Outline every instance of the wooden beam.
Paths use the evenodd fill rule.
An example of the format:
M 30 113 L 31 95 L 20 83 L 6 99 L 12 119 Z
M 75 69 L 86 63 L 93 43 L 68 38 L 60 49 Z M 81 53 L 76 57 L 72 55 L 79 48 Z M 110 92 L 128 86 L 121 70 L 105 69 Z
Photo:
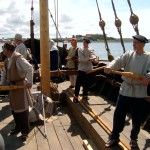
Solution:
M 50 60 L 49 43 L 49 29 L 48 8 L 48 0 L 41 0 L 39 1 L 40 3 L 40 33 L 40 43 L 41 59 L 41 81 L 42 89 L 42 93 L 48 96 L 50 95 L 50 90 L 49 92 L 50 86 L 50 70 L 49 72 L 50 68 Z

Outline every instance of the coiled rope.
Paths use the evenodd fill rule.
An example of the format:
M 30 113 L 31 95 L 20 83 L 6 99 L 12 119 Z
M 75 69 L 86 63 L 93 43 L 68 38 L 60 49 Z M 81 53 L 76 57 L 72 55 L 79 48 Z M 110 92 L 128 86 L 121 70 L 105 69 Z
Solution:
M 123 40 L 122 36 L 121 27 L 122 22 L 121 21 L 117 16 L 116 10 L 115 7 L 113 0 L 111 0 L 114 13 L 115 17 L 115 25 L 117 29 L 120 36 L 120 38 L 121 44 L 123 48 L 123 52 L 125 53 L 126 52 Z
M 127 2 L 128 2 L 131 14 L 130 17 L 130 23 L 132 24 L 133 28 L 137 35 L 139 35 L 138 23 L 139 19 L 137 15 L 134 14 L 131 6 L 130 0 L 127 0 Z
M 107 52 L 108 58 L 108 59 L 111 63 L 112 60 L 114 60 L 114 58 L 109 49 L 107 39 L 105 32 L 105 21 L 102 19 L 100 11 L 98 4 L 98 1 L 96 0 L 97 7 L 99 15 L 100 21 L 99 20 L 99 25 L 101 28 L 102 29 L 105 42 L 105 47 Z

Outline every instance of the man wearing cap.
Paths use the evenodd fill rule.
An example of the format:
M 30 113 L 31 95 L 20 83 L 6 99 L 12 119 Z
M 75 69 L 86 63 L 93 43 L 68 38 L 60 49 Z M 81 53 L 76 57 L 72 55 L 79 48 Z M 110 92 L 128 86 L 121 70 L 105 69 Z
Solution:
M 96 56 L 95 56 L 93 48 L 89 47 L 90 42 L 91 43 L 89 39 L 88 38 L 84 38 L 83 41 L 83 47 L 78 49 L 78 62 L 79 60 L 78 71 L 77 78 L 75 88 L 75 93 L 74 102 L 78 102 L 78 97 L 81 85 L 82 87 L 83 85 L 83 98 L 87 100 L 89 99 L 88 94 L 89 82 L 87 82 L 91 80 L 91 79 L 89 74 L 86 74 L 86 72 L 91 70 L 93 69 L 93 65 L 92 63 L 97 61 Z
M 76 38 L 72 38 L 71 41 L 71 46 L 68 51 L 68 55 L 66 59 L 67 61 L 66 65 L 67 69 L 72 70 L 77 70 L 78 68 L 78 51 L 79 47 L 77 45 L 77 40 Z M 74 88 L 75 86 L 77 75 L 69 75 L 70 80 L 70 84 L 72 84 L 68 87 L 70 88 Z
M 113 123 L 113 128 L 108 141 L 106 144 L 106 147 L 110 147 L 118 143 L 119 141 L 120 134 L 123 130 L 125 125 L 125 119 L 128 112 L 131 112 L 132 118 L 132 127 L 130 136 L 131 140 L 129 144 L 130 144 L 131 148 L 135 148 L 138 147 L 137 141 L 138 139 L 138 135 L 140 131 L 140 127 L 144 120 L 148 114 L 149 104 L 144 98 L 148 97 L 147 92 L 147 87 L 150 81 L 150 54 L 144 50 L 145 43 L 148 43 L 148 39 L 141 35 L 136 35 L 134 36 L 133 37 L 133 51 L 128 51 L 125 53 L 119 58 L 113 61 L 108 65 L 106 67 L 104 70 L 105 73 L 111 73 L 112 70 L 118 70 L 122 68 L 124 68 L 125 73 L 126 72 L 130 72 L 138 74 L 143 76 L 142 80 L 138 80 L 123 76 L 122 77 L 123 81 L 120 88 L 119 95 L 116 107 L 114 114 Z
M 20 34 L 16 34 L 15 37 L 15 44 L 17 45 L 15 49 L 15 51 L 21 53 L 19 54 L 23 55 L 24 58 L 27 59 L 27 49 L 22 40 L 22 35 Z
M 8 84 L 14 86 L 24 85 L 27 87 L 25 88 L 13 90 L 10 90 L 9 93 L 10 107 L 14 118 L 15 124 L 15 128 L 10 131 L 10 134 L 16 134 L 20 132 L 22 133 L 22 139 L 25 140 L 28 138 L 29 128 L 30 128 L 29 123 L 29 105 L 31 104 L 30 101 L 30 96 L 28 93 L 28 88 L 29 90 L 32 86 L 33 82 L 33 68 L 31 64 L 19 53 L 15 51 L 15 47 L 12 45 L 8 43 L 5 43 L 3 47 L 3 52 L 6 57 L 7 57 L 4 62 L 4 67 L 1 76 L 1 85 L 4 85 Z

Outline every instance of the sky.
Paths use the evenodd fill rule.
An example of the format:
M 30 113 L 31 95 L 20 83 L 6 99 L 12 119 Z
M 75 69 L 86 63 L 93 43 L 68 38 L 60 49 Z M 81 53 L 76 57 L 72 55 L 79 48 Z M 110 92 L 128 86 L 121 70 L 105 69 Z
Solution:
M 57 11 L 55 11 L 55 5 L 58 1 L 58 29 L 61 37 L 72 37 L 72 35 L 100 34 L 103 33 L 99 25 L 99 15 L 96 3 L 96 0 L 52 0 L 48 0 L 49 5 L 48 7 L 55 21 L 55 15 Z M 24 38 L 30 38 L 30 30 L 31 8 L 31 0 L 1 0 L 0 11 L 0 38 L 13 38 L 17 32 L 18 33 L 22 34 Z M 139 21 L 138 26 L 140 34 L 145 36 L 150 39 L 150 23 L 149 19 L 150 11 L 150 4 L 149 0 L 130 0 L 133 12 L 135 14 L 139 17 Z M 129 20 L 131 14 L 129 6 L 127 0 L 113 0 L 115 5 L 117 16 L 122 22 L 121 30 L 123 38 L 130 38 L 136 34 Z M 112 7 L 111 0 L 97 0 L 99 5 L 101 15 L 106 24 L 105 27 L 105 31 L 108 37 L 113 37 L 118 38 L 120 37 L 116 27 L 114 26 L 115 16 Z M 34 29 L 35 38 L 40 38 L 40 20 L 39 15 L 40 17 L 39 6 L 39 0 L 33 0 L 33 8 L 34 6 L 33 19 L 35 24 Z M 56 38 L 56 29 L 53 21 L 49 13 L 49 34 L 50 38 Z

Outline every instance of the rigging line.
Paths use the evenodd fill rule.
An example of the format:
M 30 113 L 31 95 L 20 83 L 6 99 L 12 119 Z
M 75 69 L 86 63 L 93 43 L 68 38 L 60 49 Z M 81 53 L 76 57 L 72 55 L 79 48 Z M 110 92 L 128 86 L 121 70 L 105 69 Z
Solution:
M 60 64 L 59 66 L 60 62 L 59 51 L 57 51 L 58 62 L 57 63 L 57 70 L 60 70 Z M 58 0 L 56 0 L 57 2 L 57 10 L 56 8 L 57 12 L 56 20 L 57 24 L 57 30 L 58 28 Z M 58 39 L 58 29 L 56 32 L 56 38 Z M 58 40 L 57 41 L 57 48 L 58 46 Z M 58 77 L 60 75 L 58 72 Z
M 57 15 L 56 20 L 57 18 L 56 22 L 57 20 L 57 28 L 58 28 L 58 0 L 57 1 Z M 58 29 L 57 31 L 57 33 L 56 37 L 58 38 Z M 57 42 L 57 47 L 58 45 L 58 40 Z
M 49 9 L 48 9 L 50 16 L 52 19 L 56 29 L 57 30 L 60 37 L 62 39 L 61 35 L 56 24 L 56 22 L 55 22 L 53 17 Z
M 56 21 L 56 1 L 54 0 L 54 6 L 55 18 L 55 23 Z M 57 32 L 57 30 L 55 31 Z M 57 33 L 55 34 L 57 35 Z
M 100 19 L 101 21 L 102 19 L 99 7 L 98 2 L 97 0 L 96 1 L 97 6 Z
M 58 34 L 59 34 L 58 27 L 58 0 L 57 1 L 55 0 L 54 0 L 54 4 L 55 16 L 55 23 L 53 19 L 53 21 L 55 25 L 56 29 L 56 39 L 58 39 Z M 60 62 L 59 51 L 57 51 L 57 59 L 58 57 L 57 64 L 57 70 L 61 69 L 60 68 L 59 66 Z M 58 46 L 58 40 L 57 41 L 57 48 Z M 57 75 L 58 77 L 59 75 L 59 71 Z M 53 18 L 52 17 L 52 13 L 51 16 L 52 20 Z M 60 35 L 60 37 L 61 37 L 61 36 Z
M 125 53 L 126 52 L 123 40 L 122 36 L 121 27 L 121 21 L 117 16 L 116 10 L 115 7 L 113 0 L 111 0 L 114 13 L 115 17 L 115 25 L 117 29 L 120 36 L 120 38 L 121 44 L 123 48 L 123 52 Z
M 133 14 L 133 11 L 131 5 L 130 0 L 127 0 L 128 2 L 131 14 Z
M 98 2 L 97 0 L 96 1 L 97 7 L 100 19 L 99 24 L 99 25 L 101 28 L 102 29 L 104 38 L 106 51 L 107 51 L 108 59 L 111 63 L 112 60 L 114 60 L 114 58 L 110 51 L 108 44 L 106 35 L 105 30 L 105 23 L 103 19 L 102 21 L 102 18 L 99 7 Z
M 54 4 L 55 16 L 55 22 L 58 29 L 58 1 L 58 0 L 57 1 L 55 0 L 54 0 Z M 56 39 L 58 39 L 58 31 L 56 29 Z M 58 40 L 57 42 L 57 47 L 58 45 Z
M 137 15 L 134 14 L 132 8 L 130 0 L 127 0 L 130 10 L 131 14 L 130 19 L 130 23 L 132 24 L 133 28 L 137 35 L 139 35 L 138 23 L 139 19 Z
M 18 15 L 17 19 L 19 23 L 19 18 L 21 21 L 23 17 L 24 19 L 23 14 L 24 10 L 27 6 L 27 0 L 26 0 L 23 6 L 21 5 L 22 6 L 20 10 L 19 8 L 19 11 L 15 14 L 19 14 Z M 17 26 L 17 25 L 16 24 L 16 26 Z

